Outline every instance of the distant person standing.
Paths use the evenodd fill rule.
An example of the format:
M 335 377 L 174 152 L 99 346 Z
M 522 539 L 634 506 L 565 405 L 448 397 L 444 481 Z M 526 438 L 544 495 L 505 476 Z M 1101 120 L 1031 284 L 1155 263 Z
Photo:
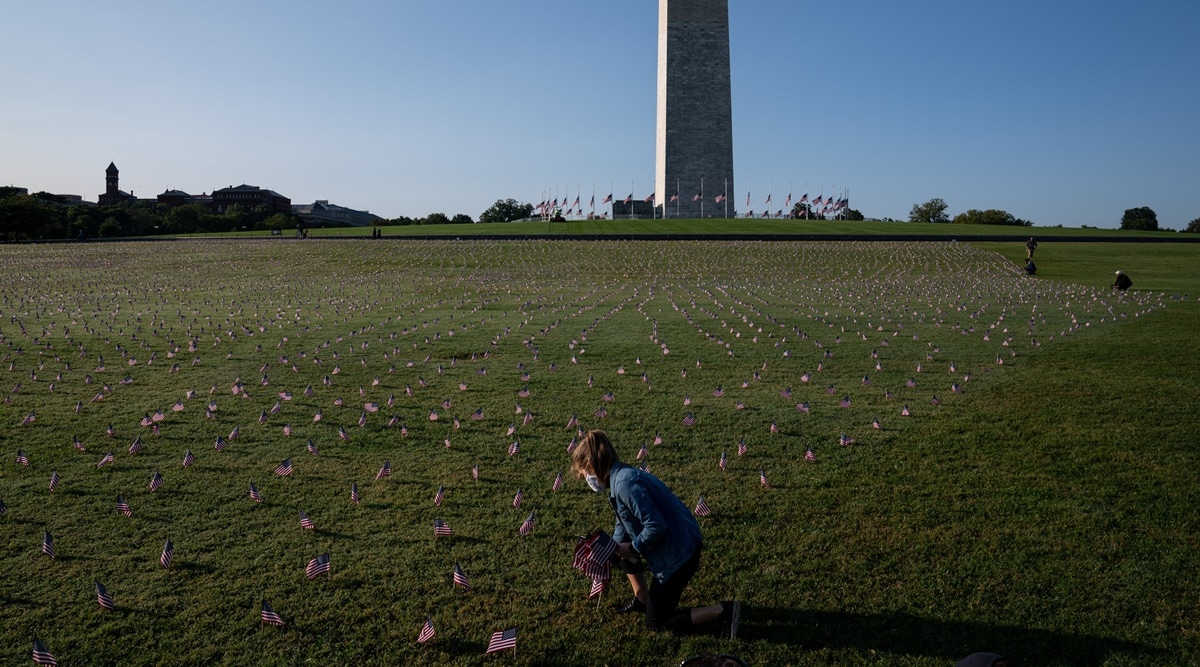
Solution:
M 1128 290 L 1132 285 L 1131 279 L 1119 269 L 1116 273 L 1116 278 L 1112 286 L 1112 289 L 1123 291 Z
M 1038 245 L 1034 238 L 1035 237 L 1030 237 L 1026 244 L 1027 252 L 1027 260 L 1031 261 L 1036 250 Z

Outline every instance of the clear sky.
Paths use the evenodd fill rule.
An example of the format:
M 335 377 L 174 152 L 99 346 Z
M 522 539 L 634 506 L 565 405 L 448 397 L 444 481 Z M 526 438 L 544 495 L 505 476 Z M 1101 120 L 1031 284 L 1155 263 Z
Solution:
M 301 204 L 321 199 L 387 216 L 466 213 L 476 218 L 496 198 L 538 202 L 545 191 L 606 195 L 645 197 L 653 190 L 658 3 L 648 0 L 342 0 L 215 0 L 203 3 L 138 0 L 9 2 L 1 13 L 0 183 L 97 199 L 110 160 L 121 169 L 121 189 L 149 198 L 171 187 L 194 193 L 245 183 L 273 189 Z M 752 209 L 760 211 L 770 188 L 777 209 L 790 190 L 796 198 L 848 187 L 852 206 L 869 217 L 906 219 L 912 204 L 941 196 L 952 215 L 970 208 L 1000 208 L 1041 225 L 1116 227 L 1125 208 L 1151 206 L 1163 226 L 1179 229 L 1200 215 L 1200 3 L 1193 0 L 1004 0 L 839 0 L 730 0 L 736 191 L 740 211 L 749 185 Z

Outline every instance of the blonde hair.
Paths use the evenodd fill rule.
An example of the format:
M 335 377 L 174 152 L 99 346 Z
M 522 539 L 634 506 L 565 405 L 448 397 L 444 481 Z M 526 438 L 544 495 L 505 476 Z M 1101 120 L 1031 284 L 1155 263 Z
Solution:
M 572 470 L 578 477 L 583 478 L 589 473 L 594 474 L 606 484 L 612 466 L 620 460 L 608 436 L 601 430 L 592 430 L 585 435 L 572 454 Z

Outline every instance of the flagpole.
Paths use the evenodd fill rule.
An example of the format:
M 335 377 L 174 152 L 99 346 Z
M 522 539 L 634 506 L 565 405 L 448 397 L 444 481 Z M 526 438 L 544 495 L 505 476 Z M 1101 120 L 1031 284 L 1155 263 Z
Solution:
M 679 198 L 680 196 L 680 180 L 681 179 L 677 178 L 677 186 L 675 195 L 676 199 L 677 207 L 677 218 L 681 217 L 680 216 L 680 207 L 681 203 Z
M 704 217 L 704 206 L 705 202 L 704 187 L 704 180 L 702 176 L 701 183 L 701 199 L 700 216 L 702 220 Z
M 728 216 L 728 178 L 726 178 L 724 182 L 725 187 L 722 195 L 724 206 L 724 216 L 727 220 Z
M 591 216 L 594 221 L 595 218 L 595 200 L 594 202 L 595 196 L 595 184 L 593 181 L 593 190 L 591 202 Z

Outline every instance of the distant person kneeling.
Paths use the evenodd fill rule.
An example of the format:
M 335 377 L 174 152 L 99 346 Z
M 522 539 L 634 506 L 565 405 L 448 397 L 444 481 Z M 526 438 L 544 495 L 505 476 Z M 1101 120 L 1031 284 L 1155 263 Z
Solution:
M 1127 290 L 1132 286 L 1132 282 L 1130 278 L 1119 270 L 1116 273 L 1116 278 L 1112 286 L 1113 289 L 1123 291 Z
M 1031 258 L 1025 266 L 1025 270 L 1028 275 L 1032 275 L 1036 274 L 1037 268 Z
M 586 434 L 573 453 L 572 468 L 597 493 L 607 490 L 608 499 L 616 514 L 616 523 L 612 538 L 617 544 L 615 553 L 633 588 L 635 598 L 619 612 L 645 611 L 647 627 L 654 630 L 666 629 L 678 634 L 690 634 L 703 631 L 703 625 L 716 625 L 732 639 L 737 635 L 740 618 L 740 603 L 735 601 L 697 608 L 677 609 L 684 590 L 698 569 L 701 552 L 701 535 L 698 523 L 690 510 L 658 479 L 649 473 L 622 463 L 604 431 L 592 430 Z M 654 574 L 652 584 L 647 588 L 641 558 Z

